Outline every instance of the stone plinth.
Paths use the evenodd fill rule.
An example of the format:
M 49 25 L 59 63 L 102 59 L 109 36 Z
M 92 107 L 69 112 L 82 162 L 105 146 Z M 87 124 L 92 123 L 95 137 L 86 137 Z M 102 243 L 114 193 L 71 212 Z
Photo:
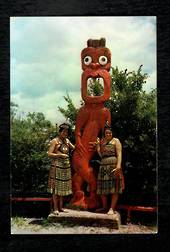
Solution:
M 119 229 L 121 222 L 120 214 L 119 213 L 108 215 L 110 214 L 98 213 L 97 213 L 81 210 L 65 209 L 65 212 L 60 212 L 59 215 L 50 214 L 47 218 L 51 221 L 68 223 L 68 224 L 77 225 L 91 226 L 91 225 L 107 227 L 115 229 Z

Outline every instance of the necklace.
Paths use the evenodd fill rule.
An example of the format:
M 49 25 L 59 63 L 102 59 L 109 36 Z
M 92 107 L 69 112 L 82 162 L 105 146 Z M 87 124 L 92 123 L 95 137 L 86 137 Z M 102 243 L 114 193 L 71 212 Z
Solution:
M 59 139 L 60 143 L 61 144 L 60 149 L 62 153 L 67 154 L 69 152 L 69 148 L 67 144 L 66 139 L 63 139 L 63 141 L 60 137 Z

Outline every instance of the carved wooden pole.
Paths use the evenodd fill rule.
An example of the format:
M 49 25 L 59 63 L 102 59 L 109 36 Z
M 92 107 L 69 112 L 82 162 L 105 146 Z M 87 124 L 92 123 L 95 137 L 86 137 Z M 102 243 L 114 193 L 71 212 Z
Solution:
M 84 208 L 94 208 L 98 207 L 98 202 L 96 192 L 96 187 L 97 185 L 95 176 L 92 168 L 90 165 L 90 161 L 95 153 L 95 149 L 90 148 L 90 143 L 95 143 L 100 131 L 104 128 L 106 121 L 111 122 L 111 118 L 110 111 L 104 107 L 104 102 L 110 98 L 110 88 L 111 78 L 109 72 L 111 64 L 111 54 L 109 49 L 105 47 L 105 39 L 101 38 L 100 40 L 95 40 L 89 39 L 87 42 L 87 47 L 82 50 L 81 55 L 82 71 L 81 92 L 82 98 L 85 103 L 83 107 L 81 107 L 78 113 L 76 121 L 75 133 L 76 143 L 76 148 L 73 155 L 73 166 L 74 170 L 73 181 L 73 196 L 72 203 L 77 206 L 80 206 Z M 104 91 L 102 95 L 96 96 L 90 96 L 88 93 L 88 87 L 89 83 L 92 83 L 96 80 L 104 86 Z M 88 183 L 90 192 L 90 196 L 87 198 L 83 190 L 83 186 L 84 182 Z

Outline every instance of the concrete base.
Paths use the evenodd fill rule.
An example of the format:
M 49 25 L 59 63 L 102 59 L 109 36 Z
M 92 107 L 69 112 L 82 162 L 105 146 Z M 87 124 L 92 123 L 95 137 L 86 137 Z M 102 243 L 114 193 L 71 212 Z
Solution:
M 111 214 L 111 215 L 104 213 L 97 213 L 81 210 L 65 209 L 65 212 L 61 212 L 57 215 L 55 215 L 51 213 L 48 217 L 49 220 L 52 221 L 58 222 L 62 222 L 74 225 L 78 224 L 79 225 L 89 226 L 94 225 L 112 228 L 115 229 L 119 229 L 121 222 L 120 214 L 117 211 L 116 214 Z

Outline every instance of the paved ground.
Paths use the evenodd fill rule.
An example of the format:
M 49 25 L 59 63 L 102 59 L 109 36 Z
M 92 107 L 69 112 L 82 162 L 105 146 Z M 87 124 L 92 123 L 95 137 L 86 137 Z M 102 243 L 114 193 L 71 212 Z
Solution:
M 63 218 L 62 222 L 56 219 L 42 218 L 29 218 L 15 217 L 11 219 L 11 234 L 131 234 L 144 234 L 157 233 L 157 229 L 156 226 L 152 226 L 136 225 L 130 223 L 126 225 L 120 225 L 118 229 L 113 228 L 109 225 L 110 226 L 103 225 L 102 223 L 98 223 L 94 221 L 89 224 L 89 222 L 83 221 L 78 222 L 71 218 L 71 223 L 68 218 Z M 73 213 L 81 218 L 82 213 L 79 211 Z M 90 218 L 91 213 L 87 212 L 82 214 L 87 214 L 87 218 Z M 66 215 L 65 213 L 61 213 L 60 215 Z M 106 216 L 106 220 L 107 219 L 111 218 Z

